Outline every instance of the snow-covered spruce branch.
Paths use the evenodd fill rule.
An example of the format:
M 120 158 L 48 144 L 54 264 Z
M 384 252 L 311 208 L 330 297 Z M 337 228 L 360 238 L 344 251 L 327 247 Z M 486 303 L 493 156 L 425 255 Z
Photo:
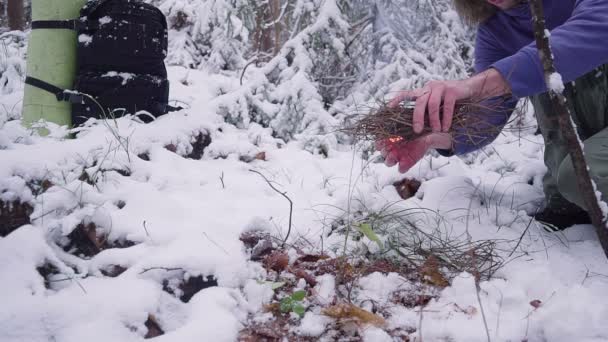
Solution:
M 12 31 L 0 34 L 0 94 L 6 94 L 14 92 L 22 88 L 25 77 L 25 58 L 27 47 L 27 37 L 26 33 L 19 31 Z
M 368 27 L 354 49 L 358 51 L 370 51 L 361 55 L 366 59 L 356 61 L 365 67 L 359 81 L 349 93 L 353 94 L 341 104 L 347 114 L 368 114 L 370 107 L 375 108 L 392 97 L 392 91 L 421 87 L 426 82 L 433 79 L 459 79 L 467 77 L 471 68 L 473 31 L 462 24 L 449 1 L 436 1 L 378 0 L 373 2 L 372 17 Z M 409 18 L 403 21 L 399 18 Z
M 535 39 L 544 71 L 546 81 L 552 105 L 557 116 L 560 128 L 565 137 L 575 172 L 577 185 L 580 190 L 591 217 L 592 222 L 595 227 L 604 252 L 608 257 L 608 228 L 606 224 L 607 214 L 602 208 L 606 208 L 606 204 L 602 200 L 590 175 L 588 167 L 584 157 L 581 140 L 576 131 L 573 124 L 570 111 L 566 103 L 566 99 L 563 93 L 564 87 L 560 77 L 555 68 L 553 55 L 551 51 L 548 30 L 546 29 L 542 2 L 541 0 L 531 0 L 530 5 L 533 18 Z
M 326 134 L 337 126 L 337 121 L 329 113 L 327 109 L 339 95 L 328 91 L 336 83 L 344 82 L 353 74 L 348 68 L 344 51 L 350 27 L 335 0 L 314 1 L 315 7 L 298 6 L 299 1 L 290 13 L 291 19 L 298 23 L 294 28 L 303 27 L 298 33 L 292 32 L 293 37 L 285 42 L 277 55 L 260 67 L 249 66 L 243 79 L 243 85 L 234 89 L 216 99 L 217 111 L 226 121 L 244 129 L 254 122 L 272 129 L 274 136 L 289 141 L 299 134 L 304 134 L 310 137 Z

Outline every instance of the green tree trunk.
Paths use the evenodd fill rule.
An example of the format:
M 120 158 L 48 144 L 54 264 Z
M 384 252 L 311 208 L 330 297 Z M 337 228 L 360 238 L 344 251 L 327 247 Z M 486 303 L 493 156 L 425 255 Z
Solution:
M 37 29 L 31 31 L 28 48 L 27 75 L 41 80 L 63 89 L 70 89 L 73 85 L 76 69 L 76 51 L 77 41 L 76 32 L 70 30 L 48 29 Z M 23 106 L 23 122 L 27 127 L 40 120 L 52 122 L 61 125 L 71 125 L 71 105 L 66 102 L 58 102 L 54 94 L 25 84 Z M 32 0 L 32 20 L 62 20 L 78 18 L 81 7 L 85 4 L 86 0 Z M 44 134 L 44 129 L 39 132 Z

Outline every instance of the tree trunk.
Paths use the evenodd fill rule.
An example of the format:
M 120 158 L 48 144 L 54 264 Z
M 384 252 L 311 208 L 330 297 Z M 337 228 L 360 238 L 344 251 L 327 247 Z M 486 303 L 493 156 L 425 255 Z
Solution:
M 602 248 L 608 258 L 608 228 L 606 224 L 606 215 L 602 210 L 600 206 L 601 196 L 596 190 L 588 169 L 584 156 L 580 139 L 573 125 L 569 108 L 566 103 L 566 98 L 561 91 L 556 91 L 555 87 L 550 80 L 552 75 L 556 74 L 553 57 L 546 28 L 542 4 L 542 0 L 530 0 L 531 11 L 533 16 L 535 40 L 543 67 L 545 76 L 545 81 L 547 85 L 552 105 L 555 113 L 558 117 L 558 122 L 566 140 L 575 171 L 577 184 L 583 196 L 591 218 L 592 222 L 596 229 Z
M 274 22 L 273 29 L 274 27 L 274 46 L 273 55 L 277 55 L 279 52 L 282 45 L 281 36 L 282 27 L 280 18 L 281 14 L 281 0 L 271 0 L 269 4 L 270 4 L 271 13 L 272 19 Z
M 8 25 L 10 30 L 24 30 L 24 7 L 23 0 L 8 0 L 7 7 Z
M 261 60 L 266 60 L 271 58 L 277 54 L 282 46 L 281 35 L 282 34 L 281 11 L 282 7 L 281 0 L 269 0 L 259 7 L 256 22 L 256 30 L 254 33 L 254 45 L 257 51 L 262 54 Z
M 8 0 L 8 2 L 6 10 L 8 18 L 8 25 L 9 29 L 14 30 L 23 30 L 24 26 L 23 17 L 23 0 Z

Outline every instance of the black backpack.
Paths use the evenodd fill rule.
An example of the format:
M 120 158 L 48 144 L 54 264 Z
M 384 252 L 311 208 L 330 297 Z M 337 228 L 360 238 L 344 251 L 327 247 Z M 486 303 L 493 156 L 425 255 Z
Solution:
M 38 79 L 27 77 L 26 83 L 54 93 L 59 101 L 68 101 L 72 103 L 72 121 L 74 126 L 81 124 L 90 118 L 119 117 L 127 113 L 134 114 L 140 111 L 146 111 L 152 115 L 138 115 L 142 121 L 147 122 L 171 110 L 181 109 L 168 106 L 169 85 L 164 60 L 167 54 L 168 38 L 166 18 L 158 8 L 138 0 L 89 0 L 81 10 L 79 20 L 45 21 L 32 21 L 32 29 L 74 29 L 78 35 L 77 58 L 77 73 L 73 90 L 65 90 Z

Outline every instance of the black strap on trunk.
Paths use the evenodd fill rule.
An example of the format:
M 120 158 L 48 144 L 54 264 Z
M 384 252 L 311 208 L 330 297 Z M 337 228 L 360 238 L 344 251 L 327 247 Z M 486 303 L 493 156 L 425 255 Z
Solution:
M 30 76 L 26 76 L 25 83 L 27 84 L 46 91 L 55 95 L 58 101 L 66 101 L 72 103 L 84 103 L 84 96 L 80 93 L 76 91 L 68 90 L 63 89 L 51 84 L 36 78 Z
M 95 22 L 89 21 L 82 21 L 78 19 L 71 19 L 67 20 L 36 20 L 31 23 L 32 29 L 64 29 L 76 31 L 80 29 L 93 30 L 99 28 L 99 24 Z
M 72 19 L 70 20 L 36 20 L 31 22 L 32 29 L 63 29 L 74 30 L 74 31 L 78 29 L 79 20 Z

